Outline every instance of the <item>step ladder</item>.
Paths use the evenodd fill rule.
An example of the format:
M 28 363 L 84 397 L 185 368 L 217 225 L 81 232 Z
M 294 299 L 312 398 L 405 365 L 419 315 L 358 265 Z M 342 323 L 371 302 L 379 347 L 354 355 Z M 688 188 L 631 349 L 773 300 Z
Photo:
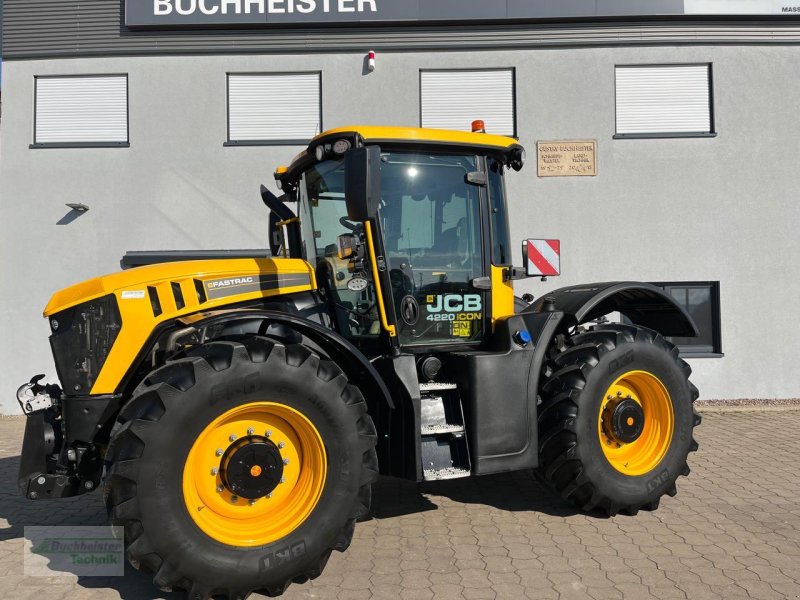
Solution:
M 456 383 L 420 383 L 421 399 L 421 451 L 423 471 L 423 479 L 427 481 L 450 479 L 470 476 L 471 469 L 464 424 L 464 416 L 460 397 Z

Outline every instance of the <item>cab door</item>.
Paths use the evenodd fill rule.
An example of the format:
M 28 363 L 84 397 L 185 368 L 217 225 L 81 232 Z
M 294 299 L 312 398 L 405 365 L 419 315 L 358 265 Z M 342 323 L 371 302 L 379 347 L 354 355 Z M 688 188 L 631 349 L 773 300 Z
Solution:
M 400 344 L 404 346 L 433 346 L 445 344 L 480 344 L 484 338 L 491 309 L 488 292 L 475 286 L 487 287 L 488 266 L 484 251 L 484 241 L 488 236 L 484 215 L 485 187 L 468 182 L 468 174 L 479 170 L 483 162 L 476 157 L 438 154 L 387 153 L 382 154 L 380 219 Z

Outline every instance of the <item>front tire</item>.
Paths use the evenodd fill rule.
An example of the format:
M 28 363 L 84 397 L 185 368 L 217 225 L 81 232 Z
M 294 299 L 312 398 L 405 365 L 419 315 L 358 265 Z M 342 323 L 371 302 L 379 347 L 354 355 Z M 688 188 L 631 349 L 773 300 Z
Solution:
M 540 473 L 563 497 L 583 510 L 601 509 L 611 516 L 620 512 L 635 514 L 639 509 L 654 510 L 664 494 L 675 495 L 677 477 L 690 474 L 686 457 L 699 446 L 693 438 L 693 428 L 700 423 L 700 416 L 692 409 L 699 392 L 688 380 L 692 368 L 678 357 L 678 349 L 653 330 L 633 326 L 606 325 L 561 340 L 561 348 L 555 348 L 548 362 L 541 394 L 542 402 L 539 413 Z
M 234 599 L 246 598 L 252 591 L 279 596 L 292 581 L 301 583 L 320 575 L 332 550 L 344 551 L 350 544 L 355 522 L 369 511 L 371 482 L 377 477 L 376 434 L 362 395 L 334 363 L 297 344 L 285 346 L 261 337 L 251 337 L 240 342 L 216 341 L 196 348 L 150 374 L 123 408 L 107 454 L 106 500 L 112 524 L 124 526 L 128 557 L 133 566 L 154 576 L 155 585 L 163 589 L 185 589 L 192 600 L 200 600 L 219 595 Z

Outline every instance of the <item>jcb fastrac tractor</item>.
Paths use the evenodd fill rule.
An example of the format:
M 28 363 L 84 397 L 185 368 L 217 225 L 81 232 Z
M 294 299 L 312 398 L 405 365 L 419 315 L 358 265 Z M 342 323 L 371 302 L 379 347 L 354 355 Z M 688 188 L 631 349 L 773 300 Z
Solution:
M 503 173 L 523 168 L 524 150 L 515 139 L 479 133 L 383 127 L 351 127 L 325 132 L 275 176 L 284 196 L 261 192 L 268 209 L 272 258 L 215 258 L 158 262 L 93 279 L 56 293 L 45 309 L 59 384 L 43 385 L 37 376 L 17 393 L 27 417 L 19 482 L 27 498 L 41 500 L 75 496 L 102 486 L 112 524 L 123 527 L 129 561 L 164 589 L 184 589 L 193 600 L 217 596 L 240 599 L 254 591 L 279 596 L 289 584 L 319 577 L 331 552 L 349 547 L 356 521 L 369 514 L 371 485 L 380 474 L 424 482 L 531 468 L 576 507 L 614 514 L 656 509 L 663 494 L 675 495 L 677 477 L 688 474 L 687 455 L 697 448 L 692 430 L 701 421 L 692 406 L 698 390 L 687 380 L 691 370 L 665 336 L 694 337 L 697 329 L 685 311 L 660 289 L 642 282 L 597 283 L 559 289 L 531 303 L 515 298 L 512 282 L 527 272 L 513 265 Z M 626 316 L 625 324 L 601 323 L 611 313 Z

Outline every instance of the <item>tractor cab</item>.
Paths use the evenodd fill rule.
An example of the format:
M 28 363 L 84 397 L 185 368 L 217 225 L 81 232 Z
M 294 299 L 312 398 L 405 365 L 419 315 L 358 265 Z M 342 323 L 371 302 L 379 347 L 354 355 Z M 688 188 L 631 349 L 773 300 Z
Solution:
M 320 292 L 330 305 L 336 330 L 363 349 L 387 342 L 412 352 L 479 347 L 491 332 L 494 319 L 512 314 L 514 303 L 508 221 L 503 176 L 508 166 L 522 167 L 522 148 L 511 138 L 476 133 L 367 127 L 332 131 L 313 141 L 308 150 L 295 159 L 292 166 L 275 174 L 288 199 L 296 202 L 301 245 L 294 250 L 314 267 Z

